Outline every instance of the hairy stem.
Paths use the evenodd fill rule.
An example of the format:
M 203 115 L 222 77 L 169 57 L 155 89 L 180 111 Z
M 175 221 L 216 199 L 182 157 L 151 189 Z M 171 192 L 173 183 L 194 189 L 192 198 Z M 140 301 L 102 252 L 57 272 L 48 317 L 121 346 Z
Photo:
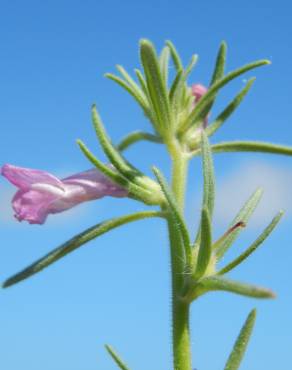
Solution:
M 189 321 L 189 304 L 181 301 L 180 297 L 183 288 L 185 267 L 183 262 L 184 256 L 181 255 L 181 245 L 182 241 L 177 232 L 177 228 L 172 219 L 168 218 L 168 222 L 169 236 L 170 240 L 171 262 L 172 286 L 172 328 L 173 352 L 174 370 L 191 370 L 191 355 L 190 344 Z M 185 188 L 187 173 L 187 160 L 180 151 L 172 153 L 172 189 L 181 212 L 183 213 L 185 193 Z

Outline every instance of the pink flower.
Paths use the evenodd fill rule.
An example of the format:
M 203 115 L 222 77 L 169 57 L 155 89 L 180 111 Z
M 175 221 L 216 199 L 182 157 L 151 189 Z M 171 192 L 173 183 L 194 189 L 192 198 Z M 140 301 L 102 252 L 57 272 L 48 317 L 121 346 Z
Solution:
M 12 205 L 15 212 L 15 217 L 20 221 L 25 220 L 32 224 L 43 224 L 49 214 L 53 214 L 61 212 L 71 208 L 80 203 L 87 201 L 101 198 L 107 195 L 115 197 L 126 197 L 128 193 L 126 190 L 115 184 L 95 168 L 66 178 L 61 180 L 51 174 L 44 171 L 17 167 L 6 163 L 1 170 L 1 174 L 19 189 L 14 196 L 12 200 Z
M 206 87 L 200 84 L 196 84 L 192 85 L 192 94 L 195 98 L 195 103 L 197 103 L 201 98 L 208 90 Z
M 192 91 L 192 95 L 195 97 L 194 102 L 194 106 L 195 106 L 197 102 L 201 99 L 203 95 L 205 95 L 208 90 L 204 85 L 200 84 L 195 84 L 191 86 Z M 208 116 L 204 119 L 203 124 L 203 128 L 206 128 L 208 124 Z

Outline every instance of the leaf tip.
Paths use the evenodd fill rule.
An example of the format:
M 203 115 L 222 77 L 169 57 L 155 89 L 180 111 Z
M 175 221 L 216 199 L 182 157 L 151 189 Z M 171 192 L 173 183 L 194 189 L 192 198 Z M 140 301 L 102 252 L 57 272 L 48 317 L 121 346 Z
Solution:
M 277 298 L 277 294 L 271 290 L 269 290 L 269 294 L 268 298 L 275 299 Z
M 257 319 L 256 318 L 257 312 L 256 308 L 253 308 L 250 312 L 248 316 L 248 318 L 252 319 L 253 320 Z
M 147 47 L 152 47 L 152 45 L 151 41 L 145 38 L 141 38 L 139 43 L 141 48 L 144 47 L 142 48 Z
M 1 286 L 2 288 L 3 289 L 4 289 L 8 287 L 9 287 L 9 285 L 8 280 L 7 280 L 3 282 Z
M 220 48 L 224 51 L 226 52 L 227 48 L 227 42 L 224 40 L 222 40 L 220 44 Z

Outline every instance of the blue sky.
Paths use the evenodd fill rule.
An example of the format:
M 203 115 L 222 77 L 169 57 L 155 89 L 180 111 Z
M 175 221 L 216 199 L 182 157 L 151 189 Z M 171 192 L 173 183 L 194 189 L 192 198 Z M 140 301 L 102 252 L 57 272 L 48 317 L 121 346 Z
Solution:
M 245 78 L 256 75 L 257 81 L 245 102 L 213 140 L 250 139 L 271 141 L 292 145 L 291 70 L 291 6 L 289 1 L 202 2 L 188 0 L 184 2 L 160 0 L 136 1 L 64 1 L 19 1 L 2 2 L 0 12 L 0 90 L 1 102 L 0 115 L 1 133 L 0 162 L 47 170 L 61 176 L 84 170 L 89 166 L 75 144 L 75 139 L 81 137 L 104 159 L 93 133 L 90 121 L 90 105 L 96 102 L 109 132 L 115 142 L 131 130 L 151 128 L 131 98 L 112 82 L 103 77 L 104 72 L 113 71 L 117 62 L 132 71 L 139 63 L 138 44 L 140 38 L 148 37 L 160 48 L 166 39 L 172 39 L 186 63 L 193 52 L 201 57 L 189 82 L 208 83 L 220 40 L 226 40 L 229 45 L 227 70 L 260 58 L 270 58 L 273 65 L 259 69 L 236 81 L 222 92 L 214 109 L 214 116 L 243 84 Z M 133 369 L 171 369 L 170 336 L 170 297 L 169 260 L 165 225 L 160 221 L 149 220 L 124 227 L 91 243 L 32 279 L 0 293 L 0 366 L 6 370 L 26 369 L 59 370 L 110 370 L 116 368 L 103 349 L 103 343 L 113 344 Z M 292 209 L 290 192 L 292 180 L 292 158 L 247 154 L 217 155 L 215 162 L 218 179 L 217 222 L 216 235 L 220 235 L 244 197 L 258 185 L 268 188 L 261 207 L 237 245 L 241 249 L 256 237 L 278 208 L 287 208 L 286 216 L 277 230 L 254 256 L 231 277 L 271 287 L 279 294 L 276 301 L 259 301 L 215 292 L 199 300 L 192 308 L 192 321 L 194 364 L 199 370 L 216 370 L 222 368 L 234 340 L 249 310 L 258 307 L 258 320 L 242 370 L 288 370 L 290 359 L 292 296 L 290 278 Z M 81 206 L 69 212 L 49 218 L 43 227 L 14 222 L 9 202 L 14 190 L 2 179 L 0 185 L 0 279 L 4 279 L 82 230 L 104 219 L 143 209 L 140 204 L 127 200 L 106 199 Z M 128 151 L 128 158 L 148 174 L 152 164 L 158 164 L 167 174 L 169 162 L 162 148 L 151 144 L 142 144 Z M 188 196 L 189 200 L 186 212 L 190 226 L 197 221 L 200 189 L 200 161 L 196 160 L 191 164 Z

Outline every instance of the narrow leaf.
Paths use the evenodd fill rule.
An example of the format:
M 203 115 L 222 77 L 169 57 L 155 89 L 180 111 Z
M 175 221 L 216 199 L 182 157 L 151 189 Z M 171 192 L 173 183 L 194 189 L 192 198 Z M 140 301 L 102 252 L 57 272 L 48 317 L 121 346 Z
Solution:
M 188 76 L 191 72 L 195 65 L 197 61 L 198 57 L 197 55 L 193 55 L 191 60 L 189 64 L 186 68 L 186 70 L 178 70 L 178 71 L 174 80 L 171 86 L 169 94 L 170 102 L 171 103 L 174 114 L 176 115 L 182 110 L 186 107 L 185 106 L 184 102 L 188 97 L 192 98 L 192 97 L 188 92 L 188 86 L 186 85 L 186 81 Z
M 168 46 L 165 46 L 162 50 L 161 55 L 160 53 L 159 61 L 162 75 L 166 86 L 167 86 L 168 80 L 169 65 L 170 51 Z
M 184 247 L 187 261 L 190 265 L 191 262 L 191 255 L 192 257 L 191 244 L 189 234 L 185 223 L 180 211 L 178 207 L 175 199 L 164 177 L 161 173 L 157 168 L 153 167 L 153 171 L 161 187 L 162 192 L 164 193 L 168 206 L 174 221 L 178 228 L 180 232 Z
M 110 355 L 117 365 L 121 370 L 130 370 L 128 366 L 122 361 L 118 354 L 114 351 L 112 347 L 108 345 L 105 345 L 105 347 L 107 351 Z
M 243 326 L 235 343 L 232 351 L 228 359 L 225 367 L 224 370 L 238 370 L 241 363 L 246 350 L 255 322 L 256 316 L 256 311 L 255 309 L 250 312 Z
M 222 275 L 228 272 L 233 269 L 237 266 L 252 254 L 265 240 L 271 233 L 279 222 L 285 212 L 281 211 L 273 218 L 271 222 L 260 235 L 251 245 L 251 246 L 244 251 L 240 256 L 235 259 L 230 263 L 219 271 L 217 275 Z
M 167 89 L 164 79 L 162 75 L 155 49 L 151 42 L 147 40 L 142 40 L 140 43 L 140 53 L 141 61 L 143 66 L 147 84 L 147 88 L 155 114 L 157 121 L 157 127 L 158 132 L 164 131 L 169 128 L 172 124 L 172 118 L 170 106 Z
M 204 180 L 203 189 L 203 203 L 202 208 L 206 208 L 208 211 L 211 222 L 212 222 L 212 217 L 214 208 L 215 192 L 215 179 L 213 162 L 211 149 L 209 143 L 208 138 L 204 131 L 202 131 L 201 138 L 201 147 L 203 167 L 203 176 Z M 201 231 L 201 226 L 200 224 L 195 240 L 195 245 L 198 245 L 200 243 Z
M 173 103 L 174 98 L 177 94 L 178 89 L 182 86 L 185 80 L 184 79 L 184 75 L 182 70 L 180 71 L 178 71 L 175 78 L 174 79 L 169 91 L 169 94 L 170 102 Z
M 183 71 L 179 71 L 177 74 L 176 78 L 174 80 L 169 93 L 170 102 L 174 116 L 177 120 L 181 111 L 183 110 L 182 104 L 182 100 L 183 100 L 186 88 L 185 83 L 186 80 Z
M 227 47 L 226 43 L 223 41 L 220 46 L 217 56 L 214 70 L 210 84 L 211 85 L 212 85 L 217 81 L 221 79 L 224 75 L 226 61 L 226 57 Z
M 152 217 L 163 217 L 163 213 L 155 211 L 145 211 L 116 218 L 102 222 L 94 226 L 75 236 L 71 239 L 52 251 L 23 270 L 5 281 L 3 285 L 4 288 L 11 286 L 37 273 L 75 250 L 86 243 L 107 232 L 115 228 L 134 221 Z
M 149 96 L 148 95 L 147 85 L 143 75 L 139 69 L 135 69 L 135 73 L 138 79 L 141 86 L 142 91 L 144 92 L 145 96 Z
M 143 175 L 139 171 L 127 162 L 116 148 L 115 148 L 107 134 L 99 116 L 96 109 L 95 104 L 92 108 L 92 119 L 95 130 L 100 143 L 103 149 L 109 160 L 114 166 L 117 170 L 127 178 L 134 182 Z
M 204 278 L 200 284 L 202 288 L 206 291 L 224 291 L 246 296 L 256 298 L 275 298 L 275 294 L 271 290 L 264 288 L 235 281 L 224 278 L 220 276 L 215 276 L 209 277 Z
M 158 136 L 153 134 L 141 131 L 136 131 L 131 133 L 121 140 L 121 141 L 117 146 L 118 151 L 122 151 L 126 149 L 133 144 L 134 144 L 139 141 L 146 140 L 144 141 L 149 141 L 155 143 L 161 143 L 162 139 Z
M 212 145 L 212 150 L 214 153 L 235 152 L 258 152 L 275 154 L 286 155 L 292 155 L 292 147 L 290 146 L 278 145 L 264 142 L 248 141 L 235 141 L 231 142 L 223 142 L 216 144 Z
M 246 225 L 244 222 L 240 221 L 234 225 L 230 227 L 229 228 L 213 245 L 213 249 L 215 250 L 219 248 L 227 239 L 235 236 L 235 238 L 237 234 L 236 233 L 240 232 L 240 228 L 246 227 Z
M 221 79 L 217 81 L 213 84 L 199 101 L 186 120 L 182 124 L 180 128 L 180 132 L 183 132 L 192 126 L 196 127 L 196 124 L 202 121 L 206 117 L 208 113 L 210 108 L 210 104 L 212 103 L 215 96 L 219 90 L 232 80 L 244 73 L 255 68 L 268 64 L 270 64 L 270 62 L 266 60 L 261 60 L 249 64 L 227 74 Z
M 118 84 L 122 87 L 135 99 L 142 109 L 144 111 L 145 115 L 152 119 L 152 114 L 148 103 L 145 96 L 140 92 L 136 90 L 125 81 L 119 77 L 114 75 L 110 73 L 106 73 L 105 76 Z
M 195 54 L 191 57 L 191 59 L 188 65 L 186 66 L 184 74 L 185 75 L 185 79 L 187 79 L 187 78 L 192 71 L 195 66 L 196 66 L 198 60 L 198 56 L 199 55 Z
M 236 96 L 228 105 L 215 119 L 207 128 L 206 131 L 207 131 L 207 135 L 210 136 L 214 134 L 223 124 L 231 115 L 237 108 L 240 104 L 250 89 L 253 84 L 255 80 L 255 78 L 253 78 L 248 81 L 246 85 Z
M 172 59 L 173 59 L 174 64 L 177 71 L 183 70 L 183 65 L 180 57 L 174 45 L 170 40 L 166 41 L 166 45 L 169 47 Z
M 116 67 L 117 69 L 125 80 L 135 93 L 144 98 L 145 99 L 143 92 L 137 84 L 127 72 L 121 65 L 117 65 Z
M 93 155 L 93 154 L 81 140 L 77 140 L 77 143 L 83 153 L 92 164 L 106 176 L 108 177 L 116 183 L 127 188 L 129 184 L 128 180 L 126 179 L 117 172 L 113 170 L 110 166 L 107 166 L 97 158 Z
M 240 222 L 246 224 L 252 215 L 258 204 L 261 198 L 263 193 L 262 189 L 257 189 L 247 201 L 243 206 L 239 212 L 231 223 L 231 227 L 235 225 Z M 235 231 L 226 236 L 226 238 L 221 239 L 212 246 L 215 251 L 217 259 L 220 260 L 224 255 L 236 239 L 241 232 L 242 228 L 237 228 Z
M 103 174 L 111 179 L 115 183 L 120 185 L 129 191 L 129 197 L 143 201 L 147 204 L 158 204 L 155 202 L 153 202 L 153 199 L 149 191 L 142 186 L 139 185 L 139 176 L 135 177 L 136 184 L 133 182 L 131 182 L 120 174 L 120 173 L 114 170 L 109 166 L 107 166 L 95 157 L 92 153 L 81 140 L 77 140 L 77 143 L 84 154 L 92 164 L 100 170 Z
M 203 208 L 202 211 L 201 219 L 200 238 L 200 242 L 198 256 L 195 273 L 194 274 L 194 279 L 197 280 L 201 278 L 207 270 L 212 254 L 212 228 L 209 213 L 207 208 Z
M 210 84 L 210 87 L 218 81 L 223 78 L 225 69 L 226 59 L 226 54 L 227 46 L 225 42 L 222 42 L 219 49 L 217 56 L 215 65 L 213 73 Z M 208 112 L 211 110 L 216 98 L 218 92 L 213 95 L 213 97 L 208 104 L 205 109 L 206 114 L 204 116 L 206 117 Z
M 207 208 L 211 219 L 213 214 L 215 195 L 215 181 L 213 161 L 212 156 L 212 152 L 211 148 L 209 144 L 208 138 L 204 131 L 202 131 L 202 153 L 203 169 L 204 185 L 203 202 L 203 206 Z

